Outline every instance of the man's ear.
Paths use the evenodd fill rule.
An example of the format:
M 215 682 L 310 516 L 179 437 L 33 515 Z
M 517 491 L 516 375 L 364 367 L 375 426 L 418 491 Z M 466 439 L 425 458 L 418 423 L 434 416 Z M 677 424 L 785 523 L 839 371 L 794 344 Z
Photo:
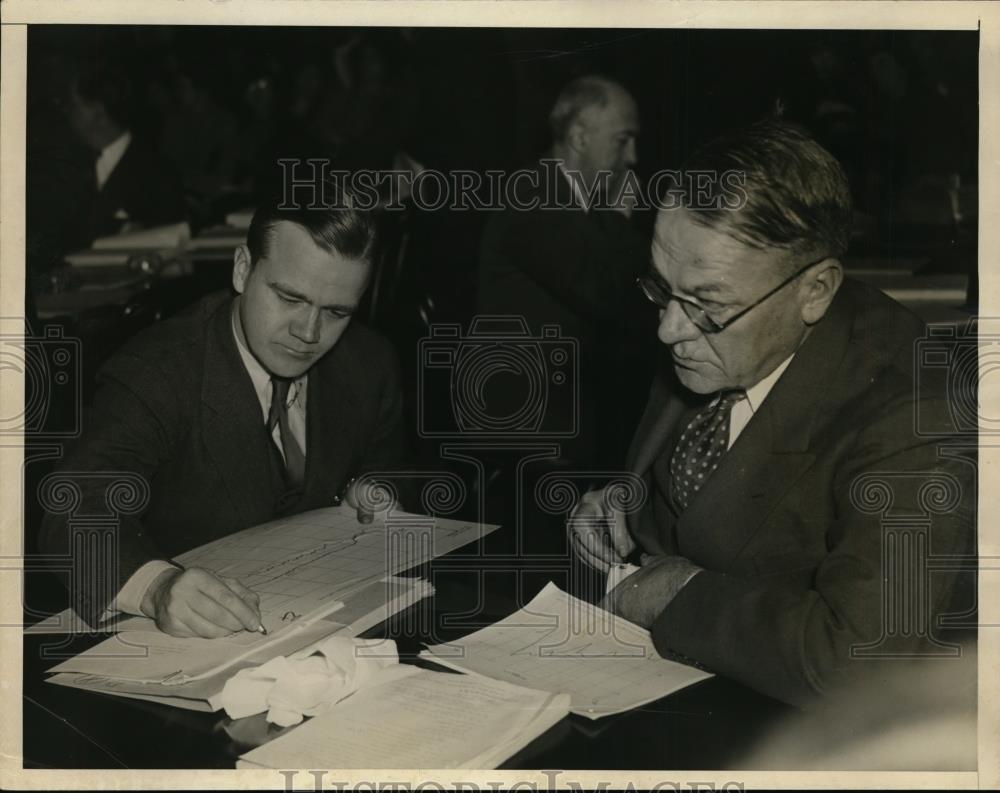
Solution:
M 843 280 L 843 267 L 837 258 L 827 258 L 809 270 L 800 288 L 802 320 L 808 325 L 812 325 L 822 319 L 830 305 Z
M 582 152 L 586 149 L 589 142 L 589 134 L 588 130 L 584 124 L 578 120 L 573 122 L 570 126 L 566 136 L 566 143 L 577 153 Z
M 242 294 L 243 292 L 252 267 L 250 254 L 248 248 L 245 244 L 241 244 L 234 250 L 234 265 L 232 277 L 232 283 L 234 288 L 237 293 Z

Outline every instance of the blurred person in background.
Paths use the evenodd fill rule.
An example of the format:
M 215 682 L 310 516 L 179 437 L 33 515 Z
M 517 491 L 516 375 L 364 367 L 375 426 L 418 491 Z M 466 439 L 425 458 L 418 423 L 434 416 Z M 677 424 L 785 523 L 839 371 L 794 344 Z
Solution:
M 598 463 L 610 467 L 623 463 L 626 440 L 632 432 L 648 382 L 644 352 L 652 333 L 642 335 L 644 317 L 652 328 L 652 312 L 637 299 L 633 283 L 648 261 L 648 242 L 632 224 L 632 206 L 618 194 L 637 162 L 636 141 L 640 131 L 639 109 L 631 95 L 621 84 L 597 74 L 577 78 L 561 89 L 549 116 L 552 139 L 552 150 L 530 170 L 532 178 L 516 180 L 518 206 L 508 206 L 488 222 L 481 244 L 477 312 L 482 315 L 523 315 L 532 334 L 539 335 L 545 325 L 558 325 L 563 336 L 578 340 L 580 360 L 579 422 L 576 436 L 561 441 L 563 460 L 572 465 L 588 468 Z M 488 384 L 500 409 L 513 407 L 520 398 L 512 383 L 508 394 L 500 382 Z M 572 406 L 552 404 L 547 410 L 567 412 Z
M 80 62 L 69 82 L 66 109 L 71 128 L 93 155 L 91 190 L 93 198 L 89 205 L 88 235 L 90 239 L 140 227 L 176 222 L 186 219 L 188 212 L 175 170 L 130 129 L 133 87 L 125 66 L 110 59 L 99 59 Z

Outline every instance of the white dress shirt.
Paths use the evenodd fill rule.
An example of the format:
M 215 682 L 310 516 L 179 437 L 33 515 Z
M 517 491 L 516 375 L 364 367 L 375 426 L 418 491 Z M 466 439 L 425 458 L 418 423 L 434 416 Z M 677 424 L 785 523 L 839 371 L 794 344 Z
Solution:
M 738 437 L 756 412 L 788 366 L 794 356 L 794 352 L 778 366 L 774 371 L 752 387 L 746 390 L 746 397 L 734 403 L 731 409 L 729 436 L 727 450 L 732 447 Z
M 585 212 L 589 212 L 589 206 L 587 202 L 586 196 L 577 181 L 572 178 L 569 173 L 565 170 L 560 160 L 557 164 L 558 170 L 568 182 L 573 193 L 575 201 Z
M 266 424 L 270 411 L 272 395 L 271 376 L 259 363 L 242 341 L 237 329 L 238 315 L 234 303 L 233 318 L 233 332 L 242 361 L 250 377 L 261 406 L 263 420 Z M 289 389 L 286 403 L 290 428 L 304 456 L 306 455 L 306 412 L 307 374 L 304 374 L 292 383 Z M 280 427 L 276 424 L 272 437 L 284 456 L 280 435 Z
M 102 189 L 113 171 L 124 155 L 132 139 L 131 132 L 127 130 L 117 138 L 102 149 L 95 163 L 96 175 L 98 190 Z
M 794 357 L 794 353 L 787 358 L 767 376 L 747 390 L 744 398 L 734 403 L 731 409 L 729 435 L 727 450 L 730 449 L 786 369 Z M 640 568 L 629 563 L 621 563 L 611 565 L 606 582 L 605 591 L 609 592 L 626 578 Z M 699 571 L 695 570 L 688 575 L 677 591 L 688 583 Z
M 165 570 L 177 568 L 166 560 L 152 560 L 139 568 L 122 587 L 102 617 L 102 621 L 119 612 L 142 616 L 141 604 L 150 585 Z M 234 304 L 232 326 L 233 333 L 241 359 L 251 379 L 261 407 L 262 421 L 266 424 L 270 409 L 272 396 L 271 377 L 250 352 L 242 341 L 237 329 L 238 315 Z M 287 405 L 290 428 L 304 455 L 306 451 L 306 413 L 307 373 L 294 381 L 289 389 Z M 279 426 L 275 426 L 273 437 L 283 456 Z

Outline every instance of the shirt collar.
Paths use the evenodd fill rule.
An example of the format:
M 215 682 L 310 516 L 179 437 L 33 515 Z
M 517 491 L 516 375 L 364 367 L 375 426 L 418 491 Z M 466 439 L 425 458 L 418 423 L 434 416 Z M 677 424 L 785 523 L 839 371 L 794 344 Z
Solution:
M 238 299 L 233 304 L 231 317 L 232 321 L 232 330 L 242 362 L 250 377 L 266 420 L 270 409 L 271 395 L 271 376 L 260 364 L 243 342 L 237 328 L 238 316 Z M 305 388 L 308 372 L 295 380 L 289 389 L 286 407 L 290 407 L 298 401 L 302 408 L 305 404 Z
M 752 387 L 746 390 L 746 399 L 752 411 L 756 412 L 794 357 L 794 352 L 780 364 L 768 375 Z
M 121 159 L 131 142 L 132 138 L 130 130 L 125 130 L 122 134 L 103 148 L 100 153 L 98 159 L 98 167 L 99 179 L 103 177 L 102 181 L 107 179 L 107 178 Z
M 575 201 L 584 212 L 587 212 L 589 208 L 587 204 L 585 196 L 578 184 L 565 169 L 562 161 L 560 159 L 557 163 L 557 167 L 559 171 L 568 182 L 573 193 Z

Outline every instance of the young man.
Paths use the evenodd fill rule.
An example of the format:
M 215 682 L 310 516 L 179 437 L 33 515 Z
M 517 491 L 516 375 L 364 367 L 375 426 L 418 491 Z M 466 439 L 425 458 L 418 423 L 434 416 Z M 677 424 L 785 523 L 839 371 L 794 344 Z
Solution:
M 149 493 L 136 514 L 120 514 L 111 548 L 88 541 L 67 514 L 50 511 L 42 523 L 41 545 L 47 553 L 70 555 L 73 567 L 70 586 L 75 610 L 90 622 L 111 610 L 150 616 L 169 634 L 213 637 L 259 626 L 256 596 L 236 581 L 224 579 L 207 570 L 177 568 L 168 561 L 172 556 L 220 537 L 282 516 L 330 505 L 354 474 L 399 465 L 402 448 L 401 400 L 395 357 L 387 341 L 351 320 L 371 276 L 375 226 L 369 215 L 345 208 L 280 209 L 277 201 L 256 211 L 245 243 L 235 250 L 233 280 L 236 295 L 211 295 L 185 314 L 149 328 L 127 344 L 101 370 L 98 390 L 78 444 L 66 459 L 61 477 L 78 493 L 75 514 L 106 515 L 114 497 L 108 485 L 121 474 Z

